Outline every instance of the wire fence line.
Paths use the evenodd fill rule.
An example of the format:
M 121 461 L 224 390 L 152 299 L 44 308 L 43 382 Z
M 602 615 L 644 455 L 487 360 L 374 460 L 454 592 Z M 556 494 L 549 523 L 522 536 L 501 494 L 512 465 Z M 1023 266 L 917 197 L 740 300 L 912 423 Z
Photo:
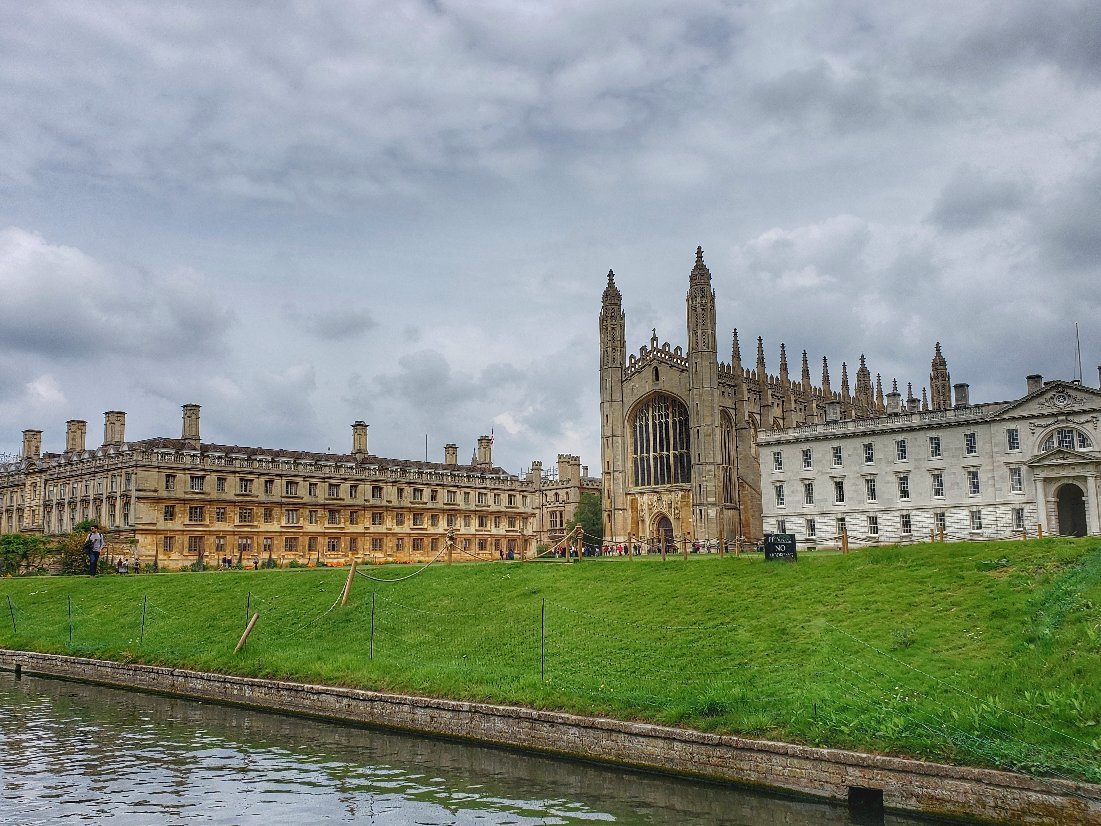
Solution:
M 542 685 L 548 702 L 567 697 L 590 707 L 627 710 L 664 722 L 687 722 L 754 733 L 774 732 L 797 720 L 809 738 L 832 744 L 881 735 L 913 746 L 914 753 L 945 753 L 958 760 L 1065 777 L 1084 775 L 1100 781 L 1101 737 L 1094 743 L 1055 728 L 1051 721 L 1022 713 L 918 667 L 856 633 L 822 619 L 808 625 L 805 643 L 830 654 L 816 657 L 794 648 L 784 656 L 763 655 L 752 644 L 753 627 L 732 618 L 697 624 L 664 621 L 657 610 L 652 620 L 624 620 L 612 610 L 586 610 L 535 597 L 474 611 L 459 598 L 438 597 L 432 603 L 379 591 L 361 592 L 346 606 L 328 590 L 316 592 L 308 605 L 276 594 L 250 594 L 232 617 L 192 622 L 195 609 L 142 596 L 107 623 L 93 605 L 64 599 L 24 608 L 8 597 L 9 624 L 0 635 L 15 645 L 31 643 L 85 655 L 102 651 L 171 656 L 194 651 L 198 641 L 225 626 L 240 634 L 252 613 L 264 616 L 254 638 L 264 652 L 294 648 L 306 657 L 314 639 L 339 637 L 350 654 L 367 658 L 370 673 L 430 674 L 463 686 Z M 1093 755 L 1095 777 L 1083 770 L 1082 754 Z M 1052 735 L 1066 747 L 1051 747 Z

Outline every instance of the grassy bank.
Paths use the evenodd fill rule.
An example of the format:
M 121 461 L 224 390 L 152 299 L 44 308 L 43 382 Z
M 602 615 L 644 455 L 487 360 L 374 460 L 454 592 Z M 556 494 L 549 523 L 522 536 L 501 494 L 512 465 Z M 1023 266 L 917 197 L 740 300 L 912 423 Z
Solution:
M 128 576 L 4 579 L 0 589 L 0 646 L 183 666 L 188 668 L 554 708 L 785 740 L 1000 767 L 1101 781 L 1101 541 L 1047 539 L 1027 542 L 967 543 L 872 549 L 846 556 L 804 554 L 796 564 L 767 563 L 759 557 L 584 560 L 583 564 L 543 563 L 434 566 L 398 583 L 356 578 L 348 606 L 336 606 L 347 569 L 186 573 Z M 261 615 L 243 652 L 231 653 L 246 622 L 246 608 Z M 367 568 L 372 577 L 398 579 L 413 568 Z

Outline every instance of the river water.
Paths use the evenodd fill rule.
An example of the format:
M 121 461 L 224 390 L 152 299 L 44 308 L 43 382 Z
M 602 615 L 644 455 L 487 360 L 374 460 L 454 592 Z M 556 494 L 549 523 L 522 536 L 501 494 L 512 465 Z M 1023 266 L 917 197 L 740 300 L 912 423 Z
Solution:
M 718 784 L 707 784 L 501 750 L 71 682 L 0 673 L 0 824 L 109 823 L 114 826 L 158 824 L 297 824 L 340 823 L 433 826 L 445 824 L 769 824 L 788 826 L 863 823 L 842 807 L 765 796 Z M 917 826 L 919 820 L 891 816 L 873 821 L 894 826 Z

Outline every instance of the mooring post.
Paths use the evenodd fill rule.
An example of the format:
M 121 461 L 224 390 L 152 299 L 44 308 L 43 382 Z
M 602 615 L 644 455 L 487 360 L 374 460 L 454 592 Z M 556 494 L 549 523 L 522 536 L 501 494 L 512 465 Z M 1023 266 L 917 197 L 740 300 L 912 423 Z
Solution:
M 252 616 L 234 651 L 234 654 L 238 653 L 245 644 L 247 639 L 254 627 L 258 619 L 258 612 Z

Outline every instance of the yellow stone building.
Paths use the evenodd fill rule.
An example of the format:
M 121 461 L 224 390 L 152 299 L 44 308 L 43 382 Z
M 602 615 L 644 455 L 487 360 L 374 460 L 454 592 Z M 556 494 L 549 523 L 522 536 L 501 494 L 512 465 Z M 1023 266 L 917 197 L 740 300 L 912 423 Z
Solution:
M 157 567 L 177 567 L 198 562 L 216 566 L 224 558 L 247 565 L 264 564 L 428 561 L 444 553 L 448 536 L 453 536 L 452 555 L 457 562 L 531 556 L 543 528 L 538 485 L 493 465 L 491 437 L 480 437 L 471 464 L 459 464 L 457 445 L 445 445 L 443 462 L 393 460 L 369 453 L 367 423 L 352 424 L 352 450 L 347 455 L 210 444 L 200 439 L 200 406 L 184 405 L 181 437 L 125 441 L 125 413 L 106 412 L 102 446 L 86 448 L 87 422 L 73 419 L 67 423 L 65 450 L 59 453 L 42 452 L 42 431 L 24 430 L 22 457 L 0 467 L 0 533 L 31 532 L 58 536 L 89 518 L 106 528 L 107 553 Z

